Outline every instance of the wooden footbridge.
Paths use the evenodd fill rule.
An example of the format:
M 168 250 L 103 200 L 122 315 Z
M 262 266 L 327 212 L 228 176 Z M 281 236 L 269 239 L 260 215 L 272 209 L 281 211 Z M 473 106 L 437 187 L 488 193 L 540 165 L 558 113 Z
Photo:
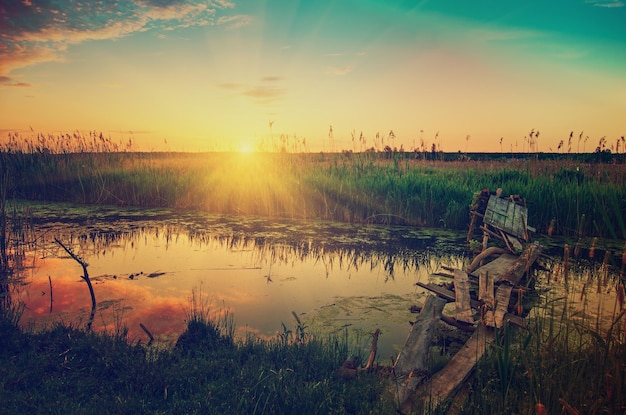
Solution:
M 522 316 L 521 298 L 525 288 L 519 285 L 541 253 L 541 245 L 530 242 L 531 227 L 527 226 L 527 211 L 523 200 L 519 196 L 501 197 L 501 190 L 493 194 L 484 189 L 477 197 L 471 211 L 472 221 L 468 235 L 469 243 L 476 228 L 483 230 L 482 249 L 468 268 L 464 270 L 447 268 L 448 276 L 452 282 L 448 284 L 416 283 L 432 293 L 427 299 L 416 321 L 412 326 L 404 346 L 396 359 L 393 369 L 395 388 L 400 413 L 408 414 L 420 408 L 434 408 L 451 396 L 468 377 L 495 338 L 496 330 L 509 322 L 523 327 L 525 322 Z M 473 332 L 467 341 L 442 370 L 430 376 L 427 367 L 432 339 L 440 320 Z M 442 315 L 444 306 L 450 302 L 454 302 L 454 317 Z M 502 247 L 488 245 L 490 238 L 496 238 Z

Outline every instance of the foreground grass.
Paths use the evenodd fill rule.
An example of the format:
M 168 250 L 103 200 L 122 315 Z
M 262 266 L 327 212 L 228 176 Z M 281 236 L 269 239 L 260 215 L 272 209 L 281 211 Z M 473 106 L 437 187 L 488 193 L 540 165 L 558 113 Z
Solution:
M 284 338 L 266 342 L 250 339 L 244 342 L 236 342 L 212 323 L 193 319 L 173 350 L 161 350 L 130 343 L 123 334 L 96 334 L 60 325 L 42 333 L 24 333 L 5 318 L 0 323 L 0 399 L 3 413 L 115 414 L 259 414 L 292 413 L 345 414 L 394 413 L 393 401 L 383 399 L 385 386 L 372 374 L 365 374 L 358 379 L 346 380 L 335 377 L 334 372 L 348 356 L 349 348 L 345 341 L 334 337 L 322 341 L 311 338 L 305 341 Z

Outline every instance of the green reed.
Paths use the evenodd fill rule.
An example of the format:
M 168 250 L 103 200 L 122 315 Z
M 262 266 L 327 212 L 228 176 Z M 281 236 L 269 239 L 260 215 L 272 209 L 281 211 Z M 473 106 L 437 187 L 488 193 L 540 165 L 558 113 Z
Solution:
M 603 267 L 591 269 L 579 280 L 566 280 L 562 270 L 550 282 L 542 281 L 543 292 L 530 315 L 527 328 L 508 333 L 505 327 L 503 336 L 497 340 L 493 352 L 480 362 L 471 384 L 468 397 L 460 413 L 469 414 L 500 414 L 504 413 L 539 414 L 538 406 L 542 404 L 548 414 L 563 413 L 587 413 L 591 414 L 610 413 L 623 413 L 626 408 L 626 376 L 624 369 L 626 362 L 626 310 L 624 302 L 624 284 L 617 275 L 607 275 Z M 608 304 L 604 312 L 600 310 L 598 300 Z M 585 307 L 587 300 L 594 304 L 593 309 Z
M 16 198 L 127 206 L 186 208 L 228 214 L 246 214 L 315 219 L 467 229 L 470 217 L 468 211 L 474 193 L 484 188 L 503 188 L 503 195 L 518 194 L 526 199 L 529 210 L 528 223 L 542 233 L 552 232 L 571 236 L 626 237 L 626 227 L 622 212 L 626 211 L 626 167 L 622 164 L 609 165 L 567 161 L 535 160 L 489 161 L 431 161 L 412 158 L 411 153 L 303 154 L 269 153 L 248 154 L 226 153 L 143 153 L 119 151 L 119 146 L 93 132 L 89 137 L 71 136 L 78 143 L 73 149 L 65 137 L 41 137 L 35 142 L 19 148 L 15 136 L 0 152 L 10 183 L 4 186 L 9 198 Z

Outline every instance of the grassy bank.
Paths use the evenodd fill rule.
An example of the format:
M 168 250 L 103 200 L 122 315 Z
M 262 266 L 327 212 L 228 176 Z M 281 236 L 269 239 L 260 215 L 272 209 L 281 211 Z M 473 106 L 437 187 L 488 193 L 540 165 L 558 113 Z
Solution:
M 252 414 L 297 413 L 342 414 L 393 413 L 393 399 L 385 399 L 384 386 L 373 373 L 363 373 L 359 379 L 345 379 L 334 374 L 351 352 L 346 338 L 330 337 L 319 340 L 301 331 L 287 332 L 271 341 L 254 340 L 234 341 L 226 326 L 220 322 L 196 316 L 189 320 L 187 331 L 180 336 L 175 348 L 166 350 L 133 343 L 127 339 L 122 328 L 115 333 L 99 334 L 60 325 L 39 333 L 23 333 L 6 318 L 0 319 L 0 359 L 0 398 L 2 402 L 2 413 L 125 414 Z
M 20 308 L 5 308 L 0 311 L 0 398 L 3 403 L 3 413 L 61 413 L 68 414 L 131 413 L 136 414 L 213 413 L 394 414 L 396 405 L 385 370 L 348 377 L 338 368 L 356 352 L 356 362 L 366 361 L 344 335 L 315 337 L 301 323 L 266 342 L 252 337 L 234 340 L 232 321 L 227 314 L 215 318 L 204 308 L 189 313 L 187 329 L 171 349 L 134 342 L 127 337 L 123 326 L 110 333 L 96 333 L 60 325 L 41 332 L 22 331 L 16 327 Z M 601 269 L 587 274 L 587 281 L 565 281 L 563 273 L 553 276 L 568 285 L 567 294 L 559 297 L 548 291 L 539 291 L 526 329 L 502 327 L 495 343 L 455 399 L 435 409 L 426 409 L 423 414 L 580 414 L 624 413 L 626 409 L 626 313 L 623 282 Z M 595 306 L 586 296 L 601 289 L 608 314 L 589 317 Z M 432 346 L 432 371 L 446 364 L 445 343 Z M 590 303 L 587 308 L 577 307 L 576 302 Z

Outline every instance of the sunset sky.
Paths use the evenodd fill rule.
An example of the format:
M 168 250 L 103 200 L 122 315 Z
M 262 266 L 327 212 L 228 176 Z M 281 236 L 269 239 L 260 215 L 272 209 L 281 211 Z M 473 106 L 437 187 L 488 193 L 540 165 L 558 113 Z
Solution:
M 626 9 L 624 0 L 528 0 L 524 2 L 440 0 L 407 1 L 393 0 L 241 0 L 96 0 L 7 0 L 0 5 L 0 141 L 12 132 L 28 135 L 98 130 L 116 141 L 134 139 L 134 150 L 210 151 L 252 149 L 276 150 L 282 134 L 289 151 L 333 151 L 402 146 L 407 150 L 436 143 L 442 151 L 527 151 L 531 130 L 535 149 L 546 151 L 567 150 L 568 136 L 573 132 L 571 151 L 593 151 L 603 136 L 612 150 L 626 133 Z

